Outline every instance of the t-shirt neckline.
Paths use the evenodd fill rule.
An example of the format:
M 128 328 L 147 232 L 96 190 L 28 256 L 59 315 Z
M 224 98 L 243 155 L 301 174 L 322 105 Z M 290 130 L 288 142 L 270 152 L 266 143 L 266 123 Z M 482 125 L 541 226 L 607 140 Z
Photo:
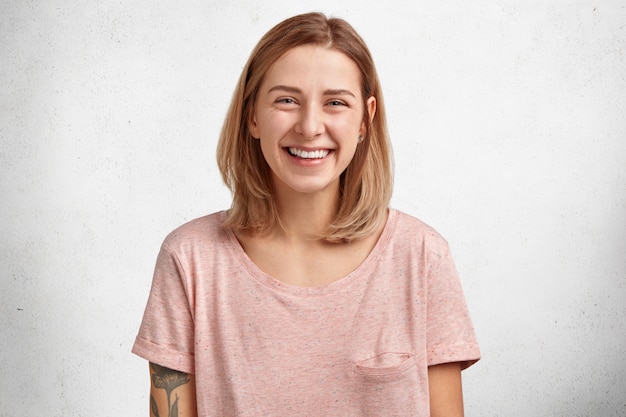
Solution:
M 368 274 L 364 272 L 373 269 L 373 265 L 379 258 L 389 241 L 396 223 L 397 213 L 395 209 L 390 208 L 384 228 L 373 248 L 363 261 L 355 269 L 344 276 L 328 284 L 314 287 L 292 285 L 277 279 L 261 270 L 247 255 L 232 229 L 228 228 L 223 228 L 234 257 L 235 261 L 239 261 L 252 278 L 274 290 L 293 295 L 311 297 L 328 295 L 342 290 L 362 280 L 358 279 Z M 223 224 L 228 212 L 222 211 L 220 219 Z

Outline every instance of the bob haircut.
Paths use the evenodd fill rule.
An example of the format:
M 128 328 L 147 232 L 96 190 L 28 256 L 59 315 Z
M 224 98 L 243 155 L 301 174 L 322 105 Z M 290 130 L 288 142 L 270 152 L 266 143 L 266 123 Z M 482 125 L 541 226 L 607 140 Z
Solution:
M 317 45 L 342 52 L 356 63 L 360 71 L 366 133 L 352 160 L 340 177 L 339 200 L 337 210 L 325 233 L 318 237 L 329 242 L 345 242 L 364 237 L 372 233 L 381 222 L 385 220 L 392 191 L 392 155 L 386 123 L 385 110 L 380 83 L 371 55 L 364 41 L 346 21 L 338 18 L 328 18 L 320 13 L 308 13 L 289 18 L 281 22 L 264 35 L 254 49 L 239 78 L 221 133 L 217 149 L 217 162 L 223 179 L 233 196 L 233 202 L 225 224 L 235 230 L 251 234 L 264 233 L 281 224 L 279 208 L 274 198 L 271 171 L 261 151 L 259 141 L 253 138 L 249 130 L 249 124 L 253 119 L 255 101 L 265 75 L 277 60 L 290 49 L 304 45 Z M 367 111 L 367 98 L 376 97 L 376 112 L 371 121 Z

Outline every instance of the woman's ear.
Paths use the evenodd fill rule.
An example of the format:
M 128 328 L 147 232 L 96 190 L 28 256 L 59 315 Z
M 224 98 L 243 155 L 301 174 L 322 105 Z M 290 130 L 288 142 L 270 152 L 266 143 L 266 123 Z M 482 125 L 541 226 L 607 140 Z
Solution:
M 370 122 L 372 121 L 375 115 L 376 111 L 376 99 L 374 96 L 370 96 L 372 97 L 369 97 L 366 103 L 368 113 Z
M 375 115 L 376 111 L 376 98 L 373 96 L 371 96 L 367 99 L 366 104 L 366 109 L 368 114 L 369 120 L 370 124 L 371 123 Z M 367 132 L 367 130 L 365 122 L 363 122 L 361 126 L 360 132 L 361 136 L 363 136 L 364 137 Z
M 248 129 L 253 138 L 258 139 L 260 138 L 260 134 L 257 122 L 256 121 L 256 117 L 253 113 L 253 115 L 248 122 Z

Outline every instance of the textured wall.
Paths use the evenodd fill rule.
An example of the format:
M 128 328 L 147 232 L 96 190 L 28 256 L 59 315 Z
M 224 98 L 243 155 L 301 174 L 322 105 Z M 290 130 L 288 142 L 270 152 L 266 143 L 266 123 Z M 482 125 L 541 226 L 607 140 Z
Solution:
M 453 247 L 483 351 L 483 360 L 464 374 L 467 416 L 626 416 L 626 6 L 622 0 L 559 1 L 401 2 L 358 1 L 274 2 L 76 1 L 0 1 L 0 416 L 147 416 L 147 364 L 129 353 L 148 293 L 155 255 L 165 234 L 185 220 L 229 206 L 229 196 L 219 180 L 214 161 L 216 138 L 237 76 L 255 41 L 272 25 L 293 14 L 314 9 L 347 18 L 361 32 L 373 51 L 382 78 L 396 156 L 396 187 L 393 205 L 423 219 L 445 235 Z

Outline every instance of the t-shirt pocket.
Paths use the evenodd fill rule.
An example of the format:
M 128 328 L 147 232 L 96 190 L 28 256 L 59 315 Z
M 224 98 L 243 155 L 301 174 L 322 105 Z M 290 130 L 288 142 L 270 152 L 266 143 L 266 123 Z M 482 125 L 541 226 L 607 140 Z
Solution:
M 362 408 L 361 416 L 383 416 L 387 417 L 396 416 L 404 417 L 421 415 L 418 409 L 418 398 L 421 393 L 418 371 L 414 355 L 410 353 L 396 352 L 385 352 L 373 357 L 356 362 L 353 366 L 353 374 L 355 378 L 359 401 Z

